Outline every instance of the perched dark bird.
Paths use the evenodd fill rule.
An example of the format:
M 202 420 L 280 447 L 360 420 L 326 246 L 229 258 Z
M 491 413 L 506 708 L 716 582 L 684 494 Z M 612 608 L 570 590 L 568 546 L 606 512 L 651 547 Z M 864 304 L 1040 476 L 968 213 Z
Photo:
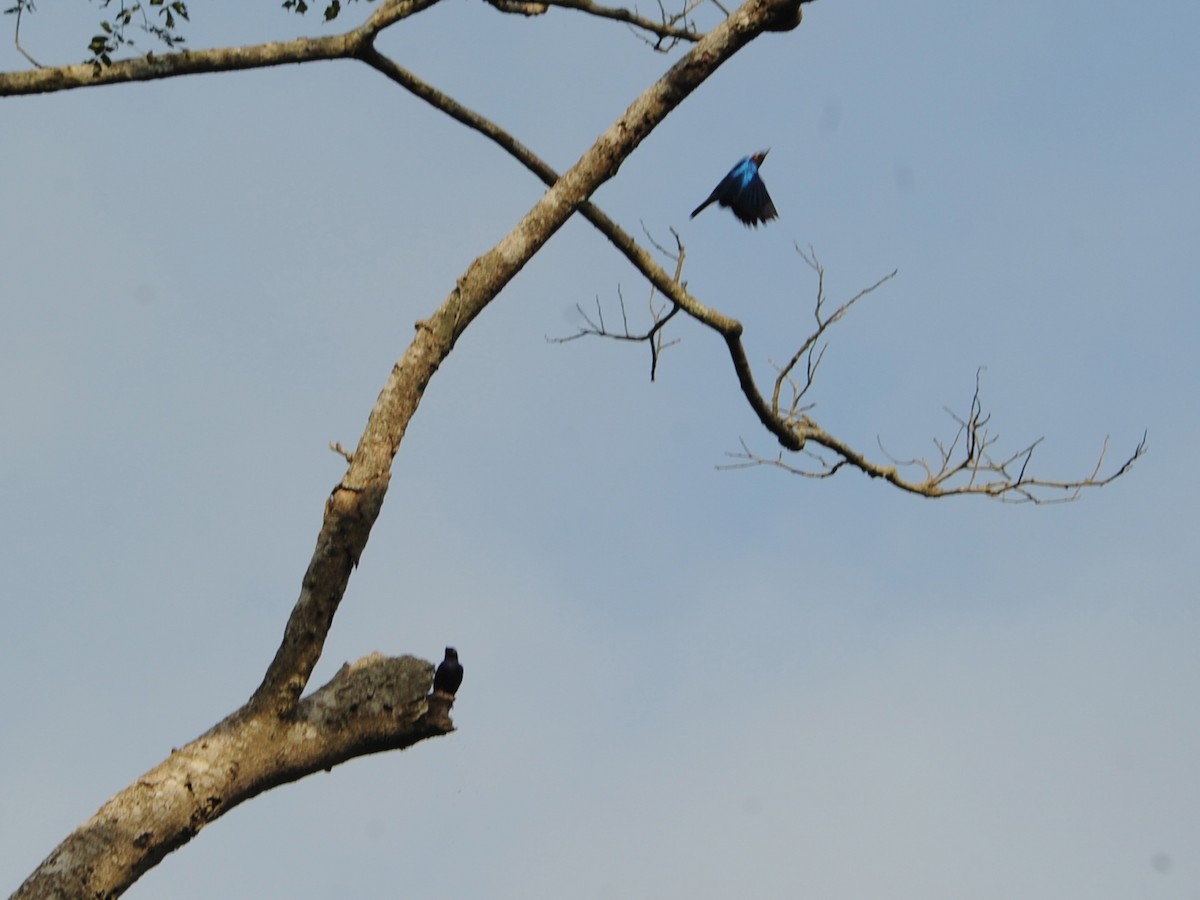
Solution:
M 438 666 L 435 674 L 433 689 L 437 692 L 454 695 L 461 684 L 464 670 L 458 659 L 458 651 L 452 647 L 445 647 L 445 659 Z
M 748 226 L 757 226 L 779 216 L 758 171 L 770 150 L 765 150 L 745 158 L 738 162 L 714 189 L 707 199 L 691 213 L 692 219 L 713 202 L 717 202 L 720 206 L 729 207 L 737 218 Z

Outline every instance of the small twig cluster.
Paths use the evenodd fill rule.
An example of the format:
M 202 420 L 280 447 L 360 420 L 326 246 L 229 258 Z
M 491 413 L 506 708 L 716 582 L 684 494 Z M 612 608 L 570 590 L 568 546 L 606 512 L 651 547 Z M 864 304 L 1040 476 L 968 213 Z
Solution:
M 816 330 L 805 339 L 787 363 L 779 368 L 772 395 L 771 408 L 775 415 L 790 423 L 799 423 L 802 416 L 811 406 L 802 406 L 802 401 L 813 386 L 816 373 L 824 357 L 828 344 L 817 346 L 829 328 L 841 320 L 857 302 L 896 276 L 898 270 L 894 270 L 843 303 L 829 316 L 824 315 L 825 303 L 825 270 L 816 257 L 815 252 L 811 246 L 806 251 L 797 246 L 797 252 L 816 274 L 818 281 L 814 310 Z M 786 382 L 791 392 L 791 398 L 786 411 L 781 410 L 780 399 L 782 388 Z M 798 381 L 793 374 L 802 359 L 805 363 L 802 382 Z
M 678 339 L 666 341 L 664 335 L 664 327 L 683 307 L 673 302 L 657 302 L 658 292 L 655 284 L 651 281 L 647 299 L 647 308 L 652 324 L 646 332 L 630 332 L 623 293 L 619 285 L 617 291 L 623 329 L 619 332 L 609 330 L 604 320 L 603 307 L 599 297 L 595 298 L 596 312 L 594 318 L 578 303 L 576 309 L 586 324 L 571 335 L 557 338 L 547 338 L 552 343 L 567 343 L 584 337 L 601 336 L 617 340 L 648 343 L 651 353 L 650 379 L 654 382 L 662 350 L 678 343 Z M 647 238 L 660 254 L 675 261 L 676 267 L 672 281 L 678 284 L 687 252 L 677 232 L 671 228 L 671 233 L 676 243 L 676 250 L 672 253 L 647 233 Z

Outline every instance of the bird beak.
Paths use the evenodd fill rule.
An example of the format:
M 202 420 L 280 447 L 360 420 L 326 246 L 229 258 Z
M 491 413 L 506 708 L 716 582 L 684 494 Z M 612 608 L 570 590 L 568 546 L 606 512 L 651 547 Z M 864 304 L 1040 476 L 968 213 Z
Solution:
M 770 150 L 770 148 L 767 149 L 760 152 L 760 156 L 764 161 Z

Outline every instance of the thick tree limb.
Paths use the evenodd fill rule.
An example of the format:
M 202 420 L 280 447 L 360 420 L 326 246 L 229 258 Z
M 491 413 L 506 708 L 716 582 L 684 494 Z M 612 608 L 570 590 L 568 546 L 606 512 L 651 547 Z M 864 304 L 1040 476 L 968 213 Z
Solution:
M 0 73 L 0 96 L 28 95 L 122 83 L 151 81 L 197 74 L 228 72 L 324 60 L 353 58 L 370 45 L 380 31 L 400 20 L 433 6 L 438 0 L 390 0 L 377 9 L 362 25 L 343 34 L 231 48 L 222 48 L 155 55 L 117 61 L 108 66 L 99 66 L 93 63 L 35 69 L 31 71 Z
M 185 844 L 210 822 L 263 791 L 370 753 L 399 749 L 454 730 L 448 714 L 453 698 L 431 693 L 434 665 L 413 657 L 388 658 L 375 654 L 343 668 L 327 684 L 301 702 L 287 718 L 243 708 L 170 756 L 106 803 L 52 853 L 13 895 L 13 900 L 116 897 L 173 850 Z

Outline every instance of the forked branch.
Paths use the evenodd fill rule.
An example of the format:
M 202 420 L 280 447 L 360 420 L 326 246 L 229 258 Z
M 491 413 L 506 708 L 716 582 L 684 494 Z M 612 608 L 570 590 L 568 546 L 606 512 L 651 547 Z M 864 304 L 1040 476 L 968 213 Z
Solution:
M 931 498 L 975 494 L 1007 502 L 1054 503 L 1076 501 L 1085 489 L 1104 486 L 1126 473 L 1146 451 L 1146 436 L 1114 470 L 1102 475 L 1108 448 L 1108 437 L 1089 475 L 1065 480 L 1044 478 L 1030 473 L 1030 463 L 1042 438 L 1014 452 L 1002 454 L 995 448 L 999 438 L 989 430 L 990 418 L 982 406 L 979 373 L 969 411 L 962 416 L 952 414 L 959 428 L 947 443 L 935 441 L 938 458 L 897 460 L 881 449 L 888 461 L 881 464 L 824 429 L 809 415 L 813 406 L 805 404 L 828 345 L 822 339 L 858 302 L 897 275 L 895 270 L 858 292 L 827 315 L 824 270 L 812 250 L 796 249 L 818 278 L 814 312 L 816 326 L 782 367 L 778 366 L 769 403 L 759 391 L 741 339 L 742 325 L 715 312 L 685 292 L 678 268 L 666 293 L 677 309 L 722 335 L 744 395 L 761 422 L 785 449 L 772 458 L 754 453 L 743 440 L 740 452 L 727 454 L 734 462 L 718 467 L 726 469 L 767 465 L 810 478 L 829 478 L 847 466 L 886 481 L 903 491 Z M 614 333 L 604 327 L 603 318 L 585 318 L 586 325 L 564 341 L 586 336 L 649 342 L 659 339 L 669 315 L 643 332 Z M 783 400 L 785 384 L 791 396 Z
M 622 330 L 618 332 L 609 330 L 604 320 L 603 307 L 598 297 L 596 301 L 596 313 L 594 318 L 577 303 L 576 308 L 585 324 L 577 329 L 575 333 L 564 337 L 548 338 L 551 343 L 565 343 L 591 336 L 600 336 L 618 340 L 648 344 L 651 352 L 651 381 L 655 380 L 658 363 L 662 350 L 675 344 L 678 340 L 664 341 L 664 327 L 683 308 L 673 301 L 666 304 L 656 302 L 656 287 L 652 281 L 647 300 L 648 313 L 652 323 L 649 329 L 643 332 L 630 332 L 623 294 L 618 286 L 618 299 L 621 312 Z M 673 255 L 650 237 L 651 242 L 662 255 L 672 257 L 677 263 L 672 283 L 678 286 L 685 257 L 685 249 L 677 233 L 672 228 L 672 234 L 676 241 L 676 250 Z
M 90 62 L 63 66 L 41 66 L 20 43 L 22 13 L 33 8 L 29 0 L 19 0 L 9 11 L 15 14 L 14 41 L 19 52 L 36 68 L 32 71 L 0 72 L 0 96 L 35 94 L 122 83 L 143 82 L 207 73 L 243 70 L 326 60 L 359 58 L 371 49 L 378 35 L 394 24 L 434 6 L 439 0 L 386 0 L 360 25 L 341 34 L 300 38 L 243 47 L 188 50 L 160 54 L 150 53 L 127 59 L 110 60 L 107 49 Z M 689 19 L 693 6 L 687 5 L 678 13 L 668 14 L 661 8 L 659 21 L 623 8 L 602 6 L 587 0 L 550 0 L 535 2 L 495 0 L 492 4 L 505 11 L 530 15 L 543 13 L 550 4 L 621 22 L 655 38 L 648 42 L 657 49 L 667 49 L 681 42 L 695 43 L 703 36 Z M 790 0 L 788 7 L 809 0 Z
M 938 456 L 933 460 L 922 458 L 897 459 L 880 447 L 889 463 L 877 463 L 828 433 L 811 421 L 806 419 L 807 445 L 801 453 L 803 463 L 784 458 L 782 453 L 769 458 L 753 452 L 743 440 L 741 452 L 726 454 L 736 461 L 719 467 L 729 469 L 771 465 L 793 474 L 811 478 L 829 478 L 847 465 L 875 478 L 881 478 L 909 493 L 931 498 L 967 495 L 979 495 L 1010 503 L 1052 504 L 1076 501 L 1086 489 L 1106 486 L 1127 472 L 1148 449 L 1145 433 L 1132 452 L 1107 474 L 1102 474 L 1109 447 L 1107 436 L 1088 476 L 1069 480 L 1048 479 L 1030 474 L 1029 466 L 1042 437 L 1015 451 L 1002 455 L 994 449 L 1000 438 L 988 430 L 991 415 L 984 412 L 977 379 L 969 413 L 965 417 L 950 412 L 958 427 L 949 442 L 934 440 Z M 825 448 L 827 455 L 813 447 Z
M 550 339 L 563 344 L 584 337 L 607 337 L 611 340 L 647 343 L 650 348 L 650 378 L 654 379 L 662 350 L 674 341 L 664 341 L 664 327 L 680 310 L 723 337 L 741 389 L 758 419 L 786 450 L 801 452 L 809 441 L 832 451 L 836 458 L 813 469 L 796 469 L 797 473 L 821 479 L 848 465 L 876 478 L 884 478 L 903 490 L 931 496 L 968 491 L 950 490 L 947 477 L 938 481 L 934 472 L 922 482 L 903 479 L 893 467 L 877 464 L 820 428 L 807 414 L 803 402 L 813 383 L 827 346 L 820 343 L 827 330 L 844 318 L 854 305 L 897 275 L 893 270 L 827 314 L 823 267 L 813 251 L 796 250 L 817 276 L 817 294 L 814 309 L 816 328 L 799 346 L 790 360 L 778 368 L 769 403 L 758 388 L 742 340 L 742 325 L 689 293 L 682 279 L 685 248 L 675 232 L 676 252 L 654 245 L 661 255 L 674 261 L 673 275 L 662 269 L 654 257 L 592 202 L 583 202 L 577 209 L 650 283 L 649 310 L 650 325 L 644 330 L 630 329 L 623 293 L 617 292 L 622 327 L 619 331 L 608 328 L 598 299 L 594 316 L 578 306 L 584 325 L 572 335 Z M 559 174 L 499 125 L 452 99 L 373 49 L 364 60 L 418 97 L 493 141 L 547 185 L 555 185 Z M 1006 493 L 999 482 L 977 482 L 975 492 L 1015 500 L 1017 487 L 1030 492 L 1037 487 L 1067 491 L 1102 485 L 1123 474 L 1146 449 L 1143 442 L 1117 472 L 1102 480 L 1096 472 L 1090 479 L 1067 481 L 1032 480 L 1023 468 Z M 742 464 L 775 464 L 787 468 L 782 455 L 776 460 L 752 456 L 743 445 Z M 654 305 L 655 293 L 665 297 L 671 308 Z M 785 383 L 792 392 L 785 406 L 780 397 Z M 803 379 L 796 377 L 796 369 L 804 361 Z
M 780 367 L 774 384 L 771 407 L 774 414 L 793 422 L 806 408 L 800 405 L 812 385 L 828 345 L 823 343 L 818 351 L 817 346 L 828 328 L 840 321 L 857 302 L 896 276 L 898 270 L 894 270 L 841 304 L 832 314 L 824 315 L 825 296 L 824 289 L 825 272 L 810 245 L 807 253 L 797 245 L 797 252 L 817 275 L 818 283 L 814 309 L 814 316 L 817 327 L 801 344 L 787 364 Z M 785 382 L 791 390 L 791 399 L 786 413 L 780 413 L 780 393 Z M 802 383 L 792 376 L 796 367 L 803 359 L 806 363 Z
M 562 175 L 496 246 L 473 261 L 429 318 L 417 323 L 414 338 L 389 373 L 343 476 L 328 498 L 316 544 L 277 652 L 248 703 L 146 778 L 166 777 L 154 785 L 150 797 L 176 790 L 164 820 L 164 805 L 146 801 L 143 779 L 135 782 L 114 797 L 98 816 L 71 835 L 16 893 L 21 898 L 80 895 L 115 896 L 169 852 L 189 840 L 199 827 L 221 815 L 244 788 L 237 760 L 254 756 L 263 769 L 260 790 L 309 772 L 310 759 L 297 768 L 278 749 L 294 738 L 306 738 L 309 710 L 319 716 L 341 697 L 343 685 L 333 683 L 308 698 L 302 698 L 349 582 L 379 514 L 389 486 L 392 462 L 428 385 L 467 328 L 542 247 L 618 168 L 664 118 L 728 59 L 764 31 L 798 19 L 799 0 L 751 0 L 715 28 L 631 104 L 566 173 Z M 430 668 L 424 663 L 420 676 L 407 679 L 404 694 L 381 708 L 365 730 L 380 725 L 388 734 L 352 746 L 346 757 L 407 744 L 450 728 L 447 713 L 426 695 Z M 222 794 L 191 794 L 197 782 L 188 767 L 176 768 L 176 756 L 183 761 L 228 735 L 234 741 L 215 756 L 202 756 L 194 771 L 220 767 L 228 790 Z M 392 75 L 398 69 L 375 53 L 370 36 L 354 47 L 354 54 Z M 372 18 L 416 6 L 392 2 L 378 8 Z M 343 707 L 374 716 L 375 709 L 354 701 Z M 381 671 L 388 686 L 403 688 L 386 665 Z M 379 685 L 365 677 L 370 696 L 380 697 Z M 644 253 L 631 242 L 628 254 Z M 328 722 L 331 730 L 343 719 L 336 717 Z

